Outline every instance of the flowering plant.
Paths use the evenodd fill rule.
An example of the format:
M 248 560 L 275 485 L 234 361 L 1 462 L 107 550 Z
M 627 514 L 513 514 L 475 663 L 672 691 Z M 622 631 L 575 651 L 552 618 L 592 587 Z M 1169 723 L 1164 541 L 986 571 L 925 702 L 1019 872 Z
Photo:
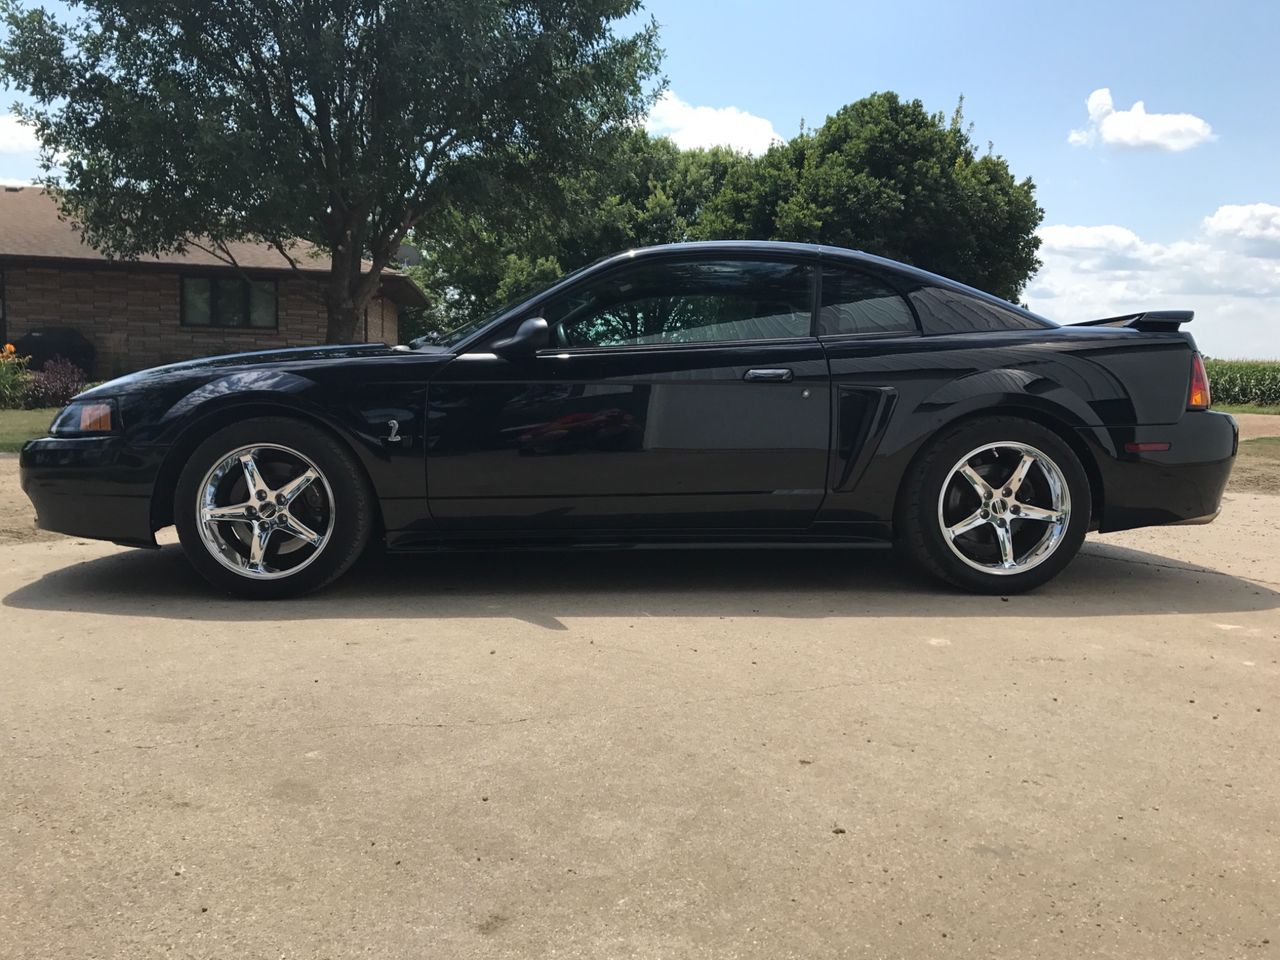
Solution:
M 41 370 L 27 374 L 23 402 L 28 409 L 65 406 L 73 397 L 84 389 L 86 384 L 85 374 L 72 362 L 60 356 L 55 356 L 45 362 Z
M 27 366 L 30 358 L 18 355 L 13 344 L 7 342 L 0 353 L 0 409 L 14 409 L 22 406 L 28 377 Z

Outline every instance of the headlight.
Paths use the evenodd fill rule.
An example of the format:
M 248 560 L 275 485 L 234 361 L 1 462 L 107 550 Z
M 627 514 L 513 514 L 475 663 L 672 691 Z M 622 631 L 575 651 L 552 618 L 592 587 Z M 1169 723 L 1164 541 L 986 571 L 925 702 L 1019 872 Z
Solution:
M 84 436 L 117 433 L 121 428 L 119 409 L 115 399 L 78 401 L 71 403 L 56 416 L 51 428 L 51 435 L 56 436 Z

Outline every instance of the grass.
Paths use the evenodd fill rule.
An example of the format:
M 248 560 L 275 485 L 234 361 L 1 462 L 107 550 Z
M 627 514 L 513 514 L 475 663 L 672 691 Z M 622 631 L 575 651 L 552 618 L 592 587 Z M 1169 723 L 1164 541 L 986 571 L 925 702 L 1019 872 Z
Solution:
M 52 408 L 31 410 L 0 410 L 0 452 L 17 452 L 28 439 L 47 435 L 48 429 L 57 410 Z
M 1255 414 L 1280 415 L 1280 406 L 1276 406 L 1252 404 L 1220 404 L 1214 403 L 1212 410 L 1234 414 Z
M 1240 442 L 1240 449 L 1275 459 L 1280 459 L 1280 437 L 1262 437 Z

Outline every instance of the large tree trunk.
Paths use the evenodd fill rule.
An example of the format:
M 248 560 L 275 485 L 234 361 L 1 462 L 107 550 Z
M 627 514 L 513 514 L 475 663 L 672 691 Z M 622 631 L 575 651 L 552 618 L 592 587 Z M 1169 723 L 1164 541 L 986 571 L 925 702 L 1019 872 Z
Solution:
M 358 254 L 354 255 L 342 250 L 334 250 L 324 297 L 328 314 L 327 321 L 326 342 L 330 344 L 350 343 L 362 339 L 365 312 L 372 295 L 372 287 L 367 283 L 362 282 L 361 263 Z
M 357 308 L 349 302 L 337 304 L 336 310 L 333 304 L 328 304 L 328 313 L 326 337 L 326 344 L 340 344 L 356 342 L 362 339 L 362 324 L 364 311 Z

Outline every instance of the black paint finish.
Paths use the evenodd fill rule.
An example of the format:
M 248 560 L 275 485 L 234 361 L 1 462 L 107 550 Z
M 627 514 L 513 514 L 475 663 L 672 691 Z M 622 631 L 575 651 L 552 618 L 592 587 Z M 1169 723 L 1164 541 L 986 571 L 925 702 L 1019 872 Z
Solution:
M 830 417 L 829 385 L 823 349 L 816 339 L 770 343 L 620 349 L 607 351 L 545 351 L 518 364 L 484 353 L 467 354 L 447 366 L 430 385 L 428 408 L 428 473 L 432 514 L 442 529 L 511 527 L 532 530 L 593 527 L 805 528 L 813 519 L 824 497 Z M 791 380 L 747 380 L 749 370 L 790 370 Z
M 323 425 L 352 448 L 376 496 L 388 546 L 405 550 L 471 542 L 594 543 L 814 540 L 881 543 L 891 538 L 899 487 L 911 460 L 937 431 L 960 418 L 996 411 L 1037 419 L 1061 433 L 1079 453 L 1097 488 L 1095 525 L 1105 530 L 1191 519 L 1215 512 L 1236 450 L 1235 423 L 1225 415 L 1185 410 L 1194 342 L 1184 331 L 1059 326 L 1004 302 L 912 268 L 847 251 L 791 244 L 719 243 L 656 248 L 611 258 L 458 337 L 411 350 L 372 345 L 261 352 L 174 364 L 111 381 L 84 395 L 117 399 L 124 426 L 121 435 L 99 438 L 45 438 L 28 443 L 21 455 L 22 481 L 45 528 L 139 545 L 154 544 L 153 531 L 173 521 L 172 484 L 194 445 L 225 424 L 256 415 L 291 415 Z M 634 265 L 726 255 L 841 268 L 901 294 L 918 326 L 889 335 L 817 336 L 822 269 L 814 269 L 814 321 L 809 334 L 788 339 L 557 347 L 554 341 L 524 358 L 501 358 L 489 348 L 549 302 Z M 1168 453 L 1127 454 L 1123 444 L 1137 439 L 1170 442 Z

